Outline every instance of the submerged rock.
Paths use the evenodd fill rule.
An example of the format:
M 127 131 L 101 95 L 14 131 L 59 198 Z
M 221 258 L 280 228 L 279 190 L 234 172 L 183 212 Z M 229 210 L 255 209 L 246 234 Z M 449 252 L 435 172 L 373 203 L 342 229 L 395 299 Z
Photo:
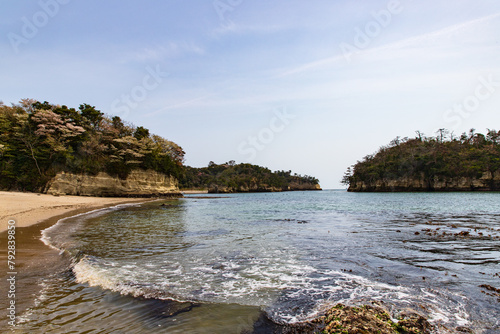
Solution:
M 480 285 L 479 287 L 488 291 L 490 292 L 480 291 L 483 293 L 489 296 L 493 297 L 497 297 L 498 302 L 500 302 L 500 289 L 494 287 L 490 285 Z

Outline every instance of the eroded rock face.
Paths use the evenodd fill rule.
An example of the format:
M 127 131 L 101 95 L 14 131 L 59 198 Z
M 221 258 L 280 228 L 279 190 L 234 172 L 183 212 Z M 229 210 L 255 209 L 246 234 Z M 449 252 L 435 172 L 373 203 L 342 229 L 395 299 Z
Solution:
M 58 174 L 48 183 L 46 193 L 54 195 L 73 195 L 86 196 L 109 197 L 154 197 L 158 196 L 181 197 L 177 181 L 174 177 L 150 170 L 146 171 L 142 170 L 135 170 L 130 173 L 126 179 L 122 179 L 114 177 L 102 172 L 94 176 L 90 175 L 76 174 L 62 172 Z
M 357 182 L 349 186 L 349 191 L 358 192 L 381 192 L 414 191 L 493 191 L 500 190 L 500 170 L 493 174 L 489 172 L 484 172 L 482 178 L 460 177 L 455 178 L 445 177 L 440 178 L 436 177 L 430 180 L 426 180 L 423 176 L 410 178 L 388 179 L 377 180 L 371 183 L 363 182 Z

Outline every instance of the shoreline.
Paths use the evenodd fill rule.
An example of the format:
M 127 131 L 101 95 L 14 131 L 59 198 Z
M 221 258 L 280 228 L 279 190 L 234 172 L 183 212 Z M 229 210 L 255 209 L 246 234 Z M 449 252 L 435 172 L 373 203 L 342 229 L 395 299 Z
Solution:
M 22 228 L 38 224 L 57 216 L 68 215 L 73 211 L 82 210 L 88 211 L 103 208 L 114 205 L 129 203 L 138 203 L 151 200 L 151 198 L 133 198 L 111 197 L 95 197 L 73 196 L 56 196 L 44 194 L 19 192 L 0 191 L 0 233 L 7 230 L 9 220 L 16 220 L 16 228 Z
M 59 197 L 34 193 L 11 192 L 1 191 L 0 196 L 0 244 L 7 245 L 8 236 L 7 227 L 8 221 L 13 218 L 16 222 L 16 256 L 15 260 L 16 272 L 16 315 L 20 316 L 35 305 L 36 299 L 42 288 L 40 284 L 41 280 L 52 275 L 56 272 L 69 266 L 69 259 L 44 243 L 41 238 L 43 230 L 53 226 L 62 219 L 92 211 L 129 203 L 142 203 L 156 200 L 149 198 L 112 198 L 65 196 Z M 2 277 L 8 272 L 7 267 L 7 247 L 0 249 L 1 268 L 3 272 Z M 7 280 L 3 278 L 0 282 L 0 291 L 7 291 Z M 0 321 L 0 328 L 4 329 L 8 328 L 6 318 L 2 317 Z M 8 307 L 7 298 L 1 298 L 0 307 L 3 309 Z

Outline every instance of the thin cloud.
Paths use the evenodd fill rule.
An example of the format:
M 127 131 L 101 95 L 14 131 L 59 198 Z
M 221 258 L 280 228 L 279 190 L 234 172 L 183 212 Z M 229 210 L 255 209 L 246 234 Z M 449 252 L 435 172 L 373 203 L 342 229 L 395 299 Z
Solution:
M 174 58 L 189 54 L 193 54 L 204 55 L 206 51 L 201 47 L 193 43 L 183 42 L 170 42 L 163 45 L 143 48 L 139 51 L 134 52 L 125 57 L 124 61 L 138 61 L 142 62 L 151 61 L 159 61 L 163 60 L 167 58 Z
M 251 25 L 237 24 L 232 21 L 228 20 L 229 21 L 220 21 L 220 25 L 212 31 L 211 36 L 214 38 L 219 38 L 228 35 L 249 34 L 253 33 L 258 34 L 266 34 L 273 33 L 286 30 L 288 28 L 284 26 L 274 25 L 266 25 L 262 24 L 258 25 Z
M 180 107 L 185 107 L 193 104 L 196 102 L 208 99 L 208 98 L 213 96 L 216 94 L 208 94 L 203 96 L 184 101 L 174 104 L 170 105 L 146 114 L 147 117 L 154 116 L 165 112 L 173 109 L 177 109 Z
M 500 17 L 500 12 L 487 16 L 454 25 L 432 32 L 408 38 L 398 41 L 373 48 L 363 49 L 355 53 L 357 56 L 361 55 L 383 51 L 392 50 L 398 50 L 410 47 L 418 46 L 430 42 L 437 41 L 456 34 L 460 32 L 467 32 L 473 26 L 485 23 L 494 19 Z M 335 56 L 308 63 L 286 71 L 276 76 L 277 77 L 283 77 L 300 73 L 310 70 L 316 69 L 331 65 L 340 61 L 347 61 L 344 55 L 340 54 Z
M 420 35 L 413 37 L 400 41 L 392 43 L 377 48 L 371 49 L 375 51 L 390 49 L 400 49 L 413 46 L 422 44 L 428 42 L 438 41 L 461 32 L 465 32 L 469 31 L 472 26 L 488 22 L 495 18 L 500 17 L 500 13 L 496 13 L 491 15 L 469 21 L 454 25 L 432 32 Z

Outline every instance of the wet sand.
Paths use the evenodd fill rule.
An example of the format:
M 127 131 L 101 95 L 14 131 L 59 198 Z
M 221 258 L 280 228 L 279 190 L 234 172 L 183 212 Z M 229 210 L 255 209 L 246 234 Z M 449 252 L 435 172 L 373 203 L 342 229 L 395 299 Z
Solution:
M 7 308 L 11 299 L 7 298 L 10 288 L 7 278 L 11 277 L 10 272 L 15 272 L 15 299 L 16 315 L 20 316 L 28 309 L 34 306 L 35 300 L 43 287 L 40 283 L 46 278 L 68 267 L 69 259 L 44 244 L 41 240 L 41 231 L 55 224 L 60 219 L 96 209 L 103 208 L 118 204 L 148 201 L 152 199 L 102 198 L 70 196 L 57 197 L 49 195 L 30 193 L 8 192 L 0 192 L 0 271 L 0 290 L 2 295 L 0 299 L 0 332 L 9 329 Z M 8 233 L 7 228 L 9 220 L 15 220 L 15 266 L 13 271 L 8 266 Z
M 68 213 L 75 210 L 90 210 L 111 205 L 134 202 L 142 202 L 148 199 L 109 198 L 68 196 L 55 196 L 43 194 L 0 191 L 0 232 L 6 231 L 8 225 L 8 221 L 12 219 L 16 220 L 16 227 L 24 227 L 39 223 L 52 217 Z

